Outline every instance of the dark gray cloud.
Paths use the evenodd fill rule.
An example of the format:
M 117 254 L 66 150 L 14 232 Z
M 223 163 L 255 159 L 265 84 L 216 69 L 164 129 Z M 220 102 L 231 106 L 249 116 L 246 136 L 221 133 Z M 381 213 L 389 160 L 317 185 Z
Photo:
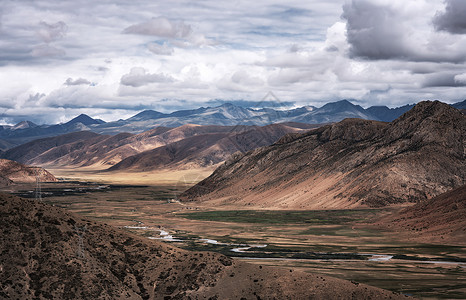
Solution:
M 0 35 L 2 34 L 3 26 L 2 20 L 3 16 L 3 11 L 0 7 Z
M 343 5 L 343 13 L 341 17 L 346 20 L 347 40 L 350 46 L 349 51 L 350 57 L 371 60 L 398 60 L 424 62 L 446 62 L 461 63 L 466 60 L 466 52 L 464 51 L 465 41 L 461 39 L 454 40 L 432 34 L 427 29 L 433 24 L 427 19 L 424 27 L 418 28 L 410 18 L 414 18 L 414 12 L 407 13 L 402 5 L 396 1 L 376 2 L 368 0 L 352 0 Z M 458 25 L 459 21 L 451 21 Z M 443 20 L 442 16 L 439 20 Z
M 2 42 L 0 44 L 0 66 L 5 65 L 29 65 L 48 64 L 49 60 L 42 58 L 58 58 L 63 57 L 66 53 L 64 49 L 57 44 L 66 35 L 67 29 L 67 25 L 62 21 L 52 24 L 45 22 L 38 22 L 33 24 L 25 25 L 18 27 L 11 26 L 8 22 L 4 23 L 2 29 L 0 29 L 0 34 Z M 7 22 L 10 19 L 6 18 Z M 11 7 L 9 11 L 11 12 Z
M 422 87 L 462 87 L 466 86 L 466 80 L 462 80 L 464 79 L 464 74 L 453 73 L 447 72 L 441 72 L 443 73 L 439 73 L 427 75 L 422 83 Z
M 71 79 L 73 78 L 69 78 L 65 81 L 64 85 L 70 86 L 77 85 L 89 85 L 92 83 L 86 79 L 82 78 L 79 78 L 75 80 Z
M 296 44 L 293 44 L 289 47 L 288 52 L 293 53 L 295 53 L 299 51 L 300 50 L 300 46 Z
M 34 57 L 54 57 L 63 56 L 67 53 L 62 49 L 61 49 L 51 46 L 48 44 L 43 44 L 36 46 L 32 49 L 31 54 Z
M 383 59 L 403 59 L 410 56 L 410 52 L 406 45 L 403 34 L 404 30 L 395 10 L 387 6 L 379 5 L 367 0 L 354 0 L 343 5 L 343 11 L 342 18 L 346 19 L 347 23 L 347 38 L 350 45 L 350 54 L 355 57 L 361 57 L 374 60 Z
M 161 83 L 174 82 L 173 78 L 162 73 L 158 73 L 154 74 L 149 73 L 143 68 L 139 67 L 135 67 L 130 70 L 130 73 L 122 76 L 120 82 L 123 86 L 139 87 L 150 84 L 155 83 Z
M 330 46 L 325 48 L 326 51 L 329 52 L 338 52 L 339 50 L 339 48 L 334 45 L 332 45 Z
M 20 64 L 27 64 L 32 63 L 31 61 L 35 59 L 31 54 L 32 49 L 28 47 L 20 48 L 14 46 L 16 45 L 5 43 L 0 49 L 0 66 L 7 65 L 15 63 Z
M 33 95 L 29 95 L 29 97 L 27 101 L 29 103 L 35 103 L 39 101 L 41 99 L 46 96 L 44 93 L 37 93 Z
M 446 0 L 445 3 L 446 4 L 444 12 L 437 12 L 433 20 L 434 25 L 436 30 L 442 31 L 446 31 L 455 34 L 466 34 L 466 1 L 462 0 Z

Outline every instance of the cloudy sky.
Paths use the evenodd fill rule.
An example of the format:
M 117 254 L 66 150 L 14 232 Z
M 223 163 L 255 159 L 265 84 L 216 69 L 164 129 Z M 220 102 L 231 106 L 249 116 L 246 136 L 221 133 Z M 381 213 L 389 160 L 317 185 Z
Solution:
M 129 117 L 146 108 L 167 112 L 179 109 L 216 105 L 224 101 L 246 100 L 260 102 L 270 90 L 284 104 L 297 106 L 310 105 L 320 106 L 326 102 L 344 99 L 355 99 L 361 106 L 382 105 L 393 107 L 428 99 L 440 99 L 451 104 L 466 99 L 466 0 L 322 0 L 280 1 L 204 0 L 200 1 L 106 0 L 99 1 L 89 0 L 58 1 L 52 0 L 0 0 L 0 123 L 13 123 L 25 119 L 47 124 L 65 121 L 81 113 L 109 121 Z

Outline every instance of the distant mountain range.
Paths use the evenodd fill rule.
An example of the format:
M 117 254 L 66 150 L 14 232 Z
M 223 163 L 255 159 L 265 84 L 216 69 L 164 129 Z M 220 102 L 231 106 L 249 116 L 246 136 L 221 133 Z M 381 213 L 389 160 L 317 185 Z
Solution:
M 0 150 L 6 150 L 15 146 L 40 138 L 55 136 L 67 133 L 81 131 L 92 131 L 91 128 L 106 123 L 103 121 L 98 119 L 94 119 L 84 114 L 82 114 L 77 117 L 63 124 L 49 125 L 38 125 L 29 121 L 22 121 L 14 126 L 2 125 L 0 127 Z
M 262 126 L 274 123 L 295 122 L 314 124 L 332 123 L 340 121 L 346 118 L 357 118 L 389 122 L 396 119 L 415 105 L 407 105 L 396 108 L 389 108 L 385 106 L 375 106 L 365 109 L 346 100 L 329 103 L 319 108 L 311 106 L 306 106 L 289 110 L 277 110 L 269 108 L 255 109 L 242 107 L 227 103 L 219 106 L 177 111 L 167 114 L 151 110 L 145 110 L 128 119 L 111 122 L 105 122 L 101 120 L 92 118 L 83 114 L 63 124 L 47 125 L 38 125 L 28 121 L 23 121 L 13 126 L 4 125 L 0 127 L 0 150 L 4 151 L 18 145 L 40 138 L 55 136 L 78 131 L 91 131 L 96 133 L 113 135 L 124 132 L 136 134 L 149 130 L 157 126 L 170 127 L 177 127 L 188 124 L 233 126 L 240 125 L 255 125 Z M 466 109 L 466 100 L 452 105 L 452 106 L 459 109 Z
M 338 209 L 365 206 L 377 207 L 396 203 L 424 201 L 442 193 L 465 184 L 466 176 L 466 158 L 465 154 L 466 128 L 466 116 L 457 109 L 438 101 L 421 102 L 397 119 L 389 123 L 357 119 L 348 119 L 303 133 L 287 135 L 271 146 L 265 147 L 240 155 L 233 155 L 211 175 L 181 195 L 183 201 L 198 201 L 216 208 L 219 204 L 249 207 L 285 209 Z

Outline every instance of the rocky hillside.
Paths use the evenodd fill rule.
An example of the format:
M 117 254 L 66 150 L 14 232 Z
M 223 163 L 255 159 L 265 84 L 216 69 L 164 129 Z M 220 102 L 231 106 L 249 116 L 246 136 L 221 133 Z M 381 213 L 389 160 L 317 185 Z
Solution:
M 122 170 L 143 171 L 172 168 L 177 169 L 202 168 L 212 166 L 224 161 L 233 154 L 237 152 L 245 152 L 274 143 L 283 136 L 289 133 L 306 131 L 300 127 L 307 124 L 296 123 L 287 125 L 283 124 L 276 124 L 260 127 L 250 127 L 242 126 L 229 131 L 223 131 L 194 135 L 170 144 L 147 151 L 128 157 L 109 169 L 109 171 Z M 205 127 L 198 125 L 192 125 L 199 127 Z M 303 128 L 311 127 L 308 125 Z
M 391 123 L 386 123 L 356 119 L 348 119 L 332 125 L 324 126 L 306 133 L 286 136 L 272 146 L 257 149 L 244 155 L 236 155 L 219 168 L 209 177 L 185 192 L 181 197 L 184 201 L 203 201 L 210 205 L 232 205 L 297 209 L 332 208 L 349 208 L 363 205 L 374 206 L 382 206 L 394 203 L 423 201 L 464 184 L 466 177 L 466 116 L 451 106 L 437 101 L 433 102 L 427 101 L 418 104 L 412 109 Z
M 16 161 L 21 163 L 28 164 L 34 164 L 34 159 L 51 149 L 58 148 L 64 145 L 69 145 L 80 141 L 91 140 L 99 137 L 99 135 L 91 132 L 85 131 L 80 132 L 76 132 L 62 135 L 54 137 L 39 139 L 23 144 L 20 146 L 11 149 L 2 154 L 2 158 Z
M 78 217 L 60 208 L 0 193 L 0 298 L 5 299 L 241 299 L 300 299 L 304 298 L 327 299 L 400 299 L 406 297 L 365 285 L 323 276 L 242 263 L 216 253 L 202 252 L 190 252 L 172 247 L 161 242 L 129 234 L 121 230 Z
M 442 194 L 437 196 L 427 201 L 419 203 L 385 219 L 381 223 L 387 227 L 396 228 L 398 233 L 401 227 L 409 232 L 413 238 L 430 242 L 435 241 L 440 241 L 459 242 L 463 244 L 466 239 L 466 185 Z
M 12 161 L 4 159 L 0 159 L 0 186 L 5 186 L 13 183 L 36 182 L 36 177 L 38 174 L 41 181 L 52 182 L 57 180 L 52 174 L 45 170 L 41 168 L 28 166 Z

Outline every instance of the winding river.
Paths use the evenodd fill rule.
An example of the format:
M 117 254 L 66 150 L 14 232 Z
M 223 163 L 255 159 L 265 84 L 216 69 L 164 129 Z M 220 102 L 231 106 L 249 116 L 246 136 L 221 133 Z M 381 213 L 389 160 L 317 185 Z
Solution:
M 263 260 L 307 260 L 311 259 L 315 260 L 336 261 L 352 261 L 356 259 L 340 258 L 300 258 L 278 257 L 254 257 L 255 254 L 262 254 L 266 253 L 265 248 L 269 245 L 265 244 L 245 244 L 223 243 L 213 239 L 208 239 L 203 238 L 199 239 L 195 239 L 194 242 L 204 244 L 210 244 L 231 247 L 230 251 L 233 253 L 240 253 L 242 254 L 247 253 L 251 254 L 251 257 L 245 256 L 241 256 L 242 259 L 249 259 L 254 260 L 258 259 Z M 148 237 L 149 239 L 160 240 L 167 242 L 183 242 L 194 241 L 192 240 L 185 240 L 177 238 L 171 234 L 166 230 L 162 228 L 156 228 L 145 226 L 124 226 L 125 229 L 140 230 L 158 232 L 158 236 L 154 236 Z M 395 255 L 388 254 L 362 253 L 351 253 L 351 255 L 367 257 L 367 261 L 374 262 L 388 262 L 394 259 Z M 415 263 L 438 264 L 447 264 L 456 265 L 466 269 L 466 262 L 445 261 L 437 260 L 402 259 L 396 258 L 395 260 Z M 341 255 L 347 255 L 347 253 L 319 253 L 322 255 L 336 256 Z M 255 251 L 251 251 L 251 249 L 258 249 Z M 262 251 L 259 249 L 265 249 Z

